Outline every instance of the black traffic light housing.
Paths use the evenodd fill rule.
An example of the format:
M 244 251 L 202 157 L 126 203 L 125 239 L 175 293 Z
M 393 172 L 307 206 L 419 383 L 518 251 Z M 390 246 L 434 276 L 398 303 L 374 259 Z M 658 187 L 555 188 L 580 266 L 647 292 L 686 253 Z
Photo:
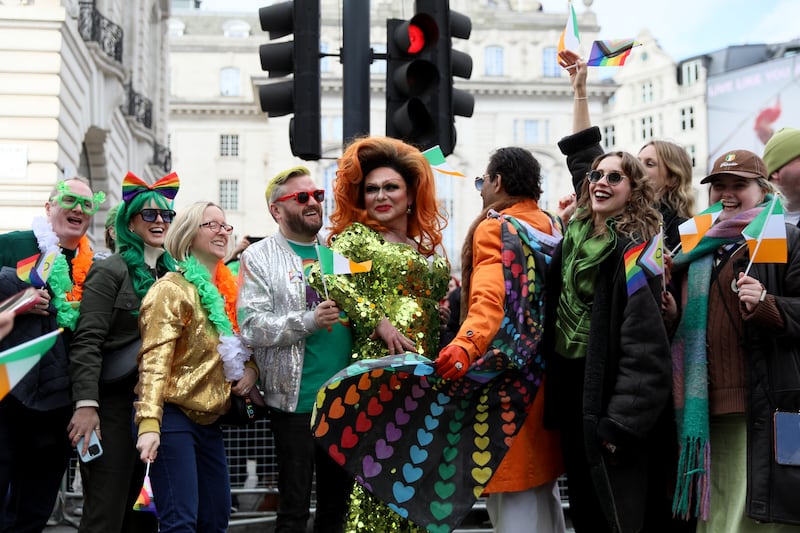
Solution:
M 415 16 L 409 21 L 387 19 L 386 134 L 401 139 L 424 149 L 439 145 L 445 155 L 451 154 L 456 144 L 455 115 L 471 117 L 475 105 L 473 96 L 453 87 L 453 75 L 469 79 L 472 69 L 472 58 L 467 54 L 452 50 L 452 37 L 468 39 L 472 30 L 470 18 L 449 9 L 448 0 L 416 0 Z
M 298 0 L 283 2 L 260 8 L 259 15 L 262 30 L 269 32 L 270 39 L 276 39 L 294 33 L 294 41 L 285 41 L 260 45 L 259 52 L 262 69 L 268 72 L 269 78 L 283 77 L 293 73 L 293 79 L 266 84 L 259 86 L 259 97 L 261 108 L 270 117 L 275 117 L 294 114 L 290 122 L 290 146 L 293 154 L 305 160 L 318 160 L 321 156 L 321 131 L 320 46 L 320 0 Z

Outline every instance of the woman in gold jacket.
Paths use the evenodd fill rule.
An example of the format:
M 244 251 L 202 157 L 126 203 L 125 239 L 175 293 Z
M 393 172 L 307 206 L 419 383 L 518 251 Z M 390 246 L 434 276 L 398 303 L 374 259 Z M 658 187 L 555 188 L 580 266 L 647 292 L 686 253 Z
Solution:
M 239 339 L 235 316 L 236 281 L 223 262 L 233 227 L 225 222 L 223 211 L 213 203 L 199 201 L 175 217 L 164 246 L 178 262 L 179 272 L 170 272 L 154 284 L 143 300 L 140 317 L 143 344 L 139 357 L 139 381 L 136 388 L 135 421 L 138 427 L 137 447 L 142 461 L 151 462 L 151 481 L 162 532 L 183 531 L 222 532 L 227 530 L 231 502 L 227 463 L 219 417 L 228 410 L 230 391 L 241 396 L 248 395 L 257 378 L 257 370 Z

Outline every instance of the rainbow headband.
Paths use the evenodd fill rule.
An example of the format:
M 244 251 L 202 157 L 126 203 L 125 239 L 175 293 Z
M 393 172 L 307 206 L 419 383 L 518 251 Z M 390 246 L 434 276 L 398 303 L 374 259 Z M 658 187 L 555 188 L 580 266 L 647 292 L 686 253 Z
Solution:
M 179 189 L 179 179 L 177 174 L 173 172 L 157 181 L 153 185 L 149 185 L 129 171 L 122 182 L 122 199 L 127 203 L 140 193 L 151 191 L 157 192 L 169 200 L 173 200 L 177 194 Z

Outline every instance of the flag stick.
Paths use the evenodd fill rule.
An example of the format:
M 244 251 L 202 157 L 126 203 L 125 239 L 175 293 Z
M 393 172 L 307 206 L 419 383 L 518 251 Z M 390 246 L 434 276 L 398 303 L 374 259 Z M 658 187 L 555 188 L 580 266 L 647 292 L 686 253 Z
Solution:
M 744 275 L 747 276 L 757 254 L 763 239 L 763 235 L 766 230 L 768 224 L 767 223 L 769 214 L 759 234 L 759 236 L 756 242 L 756 246 L 751 255 L 749 263 L 745 271 L 744 270 Z M 775 194 L 768 208 L 768 213 L 771 214 L 773 210 L 775 204 L 779 195 Z
M 666 284 L 666 266 L 663 255 L 664 246 L 663 223 L 659 225 L 659 238 L 661 245 L 661 249 L 662 255 L 661 259 L 662 265 L 662 291 L 665 292 L 667 291 Z
M 151 462 L 149 459 L 146 464 L 146 468 L 145 477 L 146 479 L 149 475 L 149 471 L 151 463 Z
M 317 257 L 317 259 L 320 265 L 320 275 L 322 282 L 325 295 L 325 299 L 328 301 L 329 297 L 327 285 L 325 278 L 325 274 L 322 267 L 321 260 L 319 252 L 319 245 L 318 240 L 315 244 L 315 250 Z
M 678 245 L 669 252 L 670 257 L 674 257 L 676 251 L 677 251 L 682 247 L 682 243 L 679 243 Z

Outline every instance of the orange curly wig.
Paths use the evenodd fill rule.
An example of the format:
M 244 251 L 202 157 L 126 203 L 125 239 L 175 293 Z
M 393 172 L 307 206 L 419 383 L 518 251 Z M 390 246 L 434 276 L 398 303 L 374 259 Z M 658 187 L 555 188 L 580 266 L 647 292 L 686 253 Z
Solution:
M 417 241 L 421 254 L 431 256 L 442 243 L 442 231 L 448 222 L 437 200 L 433 172 L 427 160 L 418 149 L 399 140 L 387 137 L 363 137 L 352 142 L 338 160 L 338 168 L 333 186 L 335 209 L 330 216 L 331 226 L 330 241 L 354 222 L 360 222 L 379 232 L 387 229 L 370 217 L 365 209 L 364 194 L 364 177 L 376 168 L 387 167 L 394 169 L 402 176 L 414 197 L 412 212 L 408 216 L 408 236 Z

